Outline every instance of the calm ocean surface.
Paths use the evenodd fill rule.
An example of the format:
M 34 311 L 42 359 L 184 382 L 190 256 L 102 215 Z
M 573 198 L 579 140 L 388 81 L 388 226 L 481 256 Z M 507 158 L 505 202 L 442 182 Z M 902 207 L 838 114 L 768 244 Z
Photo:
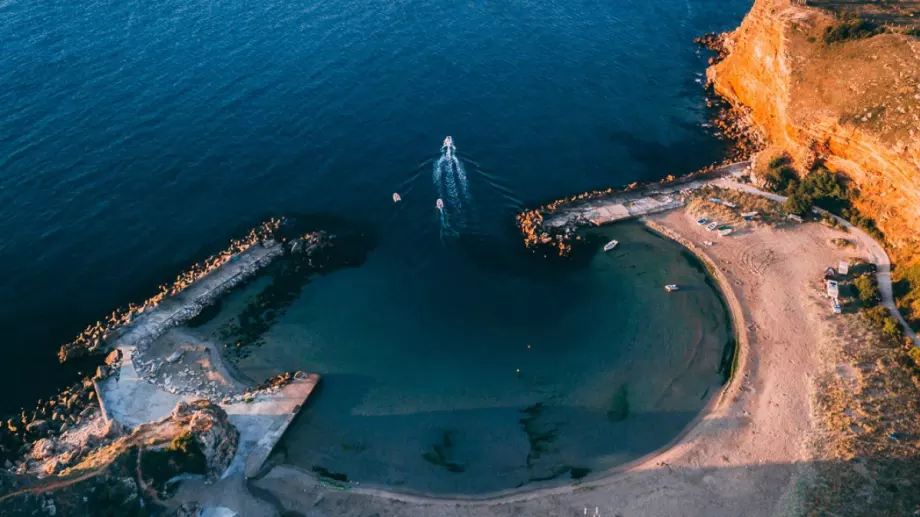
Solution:
M 7 0 L 0 5 L 0 265 L 1 413 L 13 411 L 55 390 L 89 365 L 57 365 L 57 347 L 113 308 L 143 298 L 193 260 L 222 247 L 226 239 L 268 215 L 323 212 L 371 223 L 380 241 L 365 267 L 336 273 L 309 285 L 287 318 L 310 312 L 315 323 L 280 321 L 259 369 L 281 368 L 269 359 L 288 356 L 331 376 L 309 419 L 371 441 L 389 437 L 361 437 L 342 414 L 329 414 L 339 386 L 365 414 L 412 414 L 414 402 L 432 412 L 461 407 L 476 412 L 490 404 L 515 410 L 540 400 L 531 389 L 507 390 L 510 351 L 490 369 L 474 371 L 484 347 L 548 338 L 522 329 L 541 328 L 556 339 L 586 340 L 588 353 L 572 355 L 570 376 L 589 363 L 598 335 L 559 331 L 605 317 L 605 331 L 654 341 L 642 322 L 664 302 L 635 294 L 628 272 L 593 265 L 572 276 L 518 271 L 513 216 L 522 207 L 570 193 L 689 172 L 722 157 L 723 144 L 701 127 L 707 116 L 701 83 L 707 57 L 692 44 L 693 36 L 736 26 L 750 1 L 678 0 L 619 2 L 541 0 L 437 2 L 379 1 L 187 2 Z M 353 365 L 356 352 L 329 352 L 338 325 L 349 325 L 348 342 L 377 331 L 374 354 L 399 341 L 392 364 L 412 363 L 410 352 L 443 346 L 471 382 L 481 377 L 483 389 L 455 401 L 456 392 L 424 393 L 432 379 L 421 374 L 391 389 L 372 390 L 372 384 L 389 382 Z M 415 463 L 401 470 L 384 458 L 364 476 L 371 481 L 400 481 L 417 490 Z M 683 306 L 681 316 L 700 330 L 718 319 L 714 294 L 701 294 L 698 309 Z M 332 444 L 307 441 L 294 457 L 306 466 L 319 457 L 333 470 Z M 661 279 L 686 266 L 677 249 L 647 237 L 660 252 Z M 624 308 L 597 312 L 601 277 L 612 283 Z M 460 165 L 438 164 L 444 136 L 454 136 Z M 456 484 L 455 490 L 496 489 L 520 471 L 497 482 Z M 325 340 L 324 351 L 292 350 L 295 340 Z M 572 395 L 559 412 L 589 404 L 586 397 Z M 445 421 L 427 424 L 424 449 Z M 580 381 L 568 379 L 554 394 L 573 392 Z M 393 434 L 418 423 L 410 420 L 392 423 Z M 445 220 L 433 206 L 438 196 L 446 199 Z M 569 326 L 552 326 L 557 305 Z M 449 475 L 428 488 L 451 490 Z M 473 245 L 459 246 L 451 231 L 472 239 Z M 483 344 L 471 356 L 462 354 L 472 340 Z M 716 332 L 691 342 L 723 342 Z M 637 341 L 630 350 L 654 347 L 656 342 Z M 609 360 L 616 362 L 618 341 L 612 341 Z M 390 200 L 396 190 L 405 198 L 399 206 Z M 561 298 L 572 287 L 586 295 Z M 567 364 L 563 355 L 540 359 Z M 716 363 L 699 367 L 711 374 Z M 404 399 L 415 390 L 419 401 Z

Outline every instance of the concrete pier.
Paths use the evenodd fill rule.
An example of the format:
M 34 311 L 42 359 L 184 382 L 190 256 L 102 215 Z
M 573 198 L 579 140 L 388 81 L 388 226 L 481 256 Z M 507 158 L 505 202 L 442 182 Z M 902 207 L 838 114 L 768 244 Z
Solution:
M 602 225 L 675 209 L 684 205 L 679 193 L 686 189 L 695 190 L 727 176 L 740 175 L 749 168 L 750 162 L 744 161 L 723 166 L 709 173 L 710 178 L 670 183 L 662 185 L 655 185 L 631 191 L 616 193 L 603 197 L 584 201 L 566 206 L 555 213 L 546 216 L 543 224 L 547 229 L 558 228 L 573 223 L 586 223 L 596 225 Z M 713 181 L 712 176 L 717 177 Z
M 238 468 L 237 459 L 245 458 L 242 467 L 244 476 L 248 479 L 259 474 L 266 460 L 290 424 L 297 415 L 319 381 L 321 376 L 314 374 L 308 374 L 295 379 L 277 392 L 258 396 L 253 402 L 223 406 L 228 413 L 231 421 L 240 431 L 240 442 L 238 454 L 225 476 L 231 474 Z
M 111 339 L 113 346 L 121 352 L 121 361 L 107 378 L 93 381 L 104 416 L 129 428 L 167 417 L 180 401 L 191 401 L 202 397 L 184 393 L 194 388 L 179 378 L 172 385 L 160 386 L 145 378 L 137 361 L 138 353 L 170 329 L 188 321 L 223 294 L 283 254 L 281 245 L 272 243 L 267 246 L 253 246 L 199 280 L 179 294 L 164 301 L 155 308 L 140 315 Z M 261 391 L 245 397 L 240 401 L 219 404 L 240 432 L 239 448 L 224 477 L 239 474 L 249 477 L 258 473 L 276 444 L 299 411 L 320 379 L 317 374 L 299 375 L 291 382 L 277 389 Z
M 266 246 L 256 245 L 239 254 L 229 262 L 214 270 L 174 297 L 165 299 L 155 308 L 139 315 L 130 323 L 121 328 L 116 334 L 109 339 L 109 348 L 144 347 L 170 328 L 182 324 L 199 314 L 203 308 L 209 305 L 228 290 L 245 280 L 283 254 L 283 247 L 272 240 Z

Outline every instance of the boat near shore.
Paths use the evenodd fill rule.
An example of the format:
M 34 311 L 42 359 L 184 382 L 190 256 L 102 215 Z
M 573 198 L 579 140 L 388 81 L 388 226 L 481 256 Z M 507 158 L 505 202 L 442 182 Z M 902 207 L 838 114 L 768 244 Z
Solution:
M 669 284 L 665 286 L 665 290 L 670 293 L 679 291 L 679 286 L 675 284 Z
M 615 240 L 615 239 L 608 242 L 608 243 L 604 245 L 603 250 L 605 252 L 611 251 L 617 247 L 619 243 L 619 241 Z

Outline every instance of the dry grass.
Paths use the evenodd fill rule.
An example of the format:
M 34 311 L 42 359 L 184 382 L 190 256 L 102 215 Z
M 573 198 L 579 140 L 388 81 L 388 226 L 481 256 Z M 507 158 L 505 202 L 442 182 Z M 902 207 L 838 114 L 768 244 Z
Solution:
M 920 108 L 920 72 L 917 39 L 897 34 L 883 34 L 864 39 L 831 44 L 826 44 L 821 40 L 825 30 L 842 22 L 829 16 L 815 16 L 794 22 L 788 34 L 791 53 L 796 56 L 796 69 L 792 76 L 789 112 L 794 119 L 805 122 L 825 119 L 831 113 L 844 125 L 850 125 L 878 136 L 881 141 L 893 145 L 901 145 L 915 138 Z
M 841 17 L 858 17 L 877 24 L 886 26 L 893 31 L 899 31 L 920 26 L 920 2 L 912 0 L 808 0 L 807 5 L 820 8 Z
M 909 348 L 884 337 L 856 313 L 834 318 L 835 334 L 831 341 L 837 345 L 831 354 L 837 368 L 819 376 L 815 404 L 822 433 L 814 445 L 819 460 L 816 464 L 816 478 L 807 501 L 805 516 L 914 515 L 920 507 L 920 417 L 920 367 L 910 355 Z

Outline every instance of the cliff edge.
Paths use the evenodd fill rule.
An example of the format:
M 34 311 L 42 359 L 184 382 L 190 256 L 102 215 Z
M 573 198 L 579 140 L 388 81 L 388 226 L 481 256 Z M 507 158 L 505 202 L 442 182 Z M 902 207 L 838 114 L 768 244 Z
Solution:
M 757 0 L 738 29 L 724 36 L 724 58 L 709 68 L 706 76 L 717 92 L 734 104 L 748 107 L 752 120 L 772 144 L 790 155 L 800 171 L 810 171 L 818 162 L 848 178 L 858 194 L 853 201 L 859 212 L 875 220 L 898 267 L 895 277 L 903 283 L 920 282 L 920 188 L 920 39 L 920 13 L 901 12 L 878 2 L 847 3 L 845 13 L 838 4 L 822 0 L 807 0 L 804 4 L 787 0 Z M 910 293 L 920 286 L 901 285 L 901 307 L 915 324 L 920 320 L 920 297 Z

